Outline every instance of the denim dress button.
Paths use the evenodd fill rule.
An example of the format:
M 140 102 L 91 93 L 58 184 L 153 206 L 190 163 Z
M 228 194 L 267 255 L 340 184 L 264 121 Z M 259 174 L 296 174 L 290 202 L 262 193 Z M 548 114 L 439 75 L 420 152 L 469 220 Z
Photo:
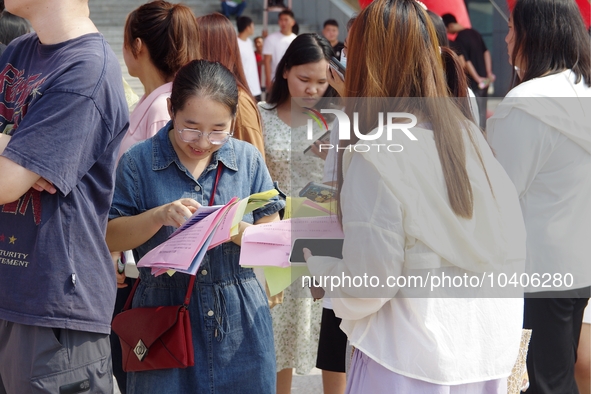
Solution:
M 203 276 L 207 275 L 208 271 L 207 273 L 207 269 L 206 271 L 205 269 L 201 271 L 201 273 Z
M 207 315 L 211 317 L 212 316 L 214 315 L 214 312 L 211 310 L 207 312 Z
M 199 185 L 196 185 L 194 188 L 195 191 L 199 192 L 201 189 Z

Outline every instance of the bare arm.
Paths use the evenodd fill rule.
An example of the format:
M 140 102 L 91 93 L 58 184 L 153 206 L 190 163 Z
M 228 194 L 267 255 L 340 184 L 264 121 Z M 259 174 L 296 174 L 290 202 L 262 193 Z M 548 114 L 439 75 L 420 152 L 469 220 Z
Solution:
M 482 82 L 484 78 L 477 73 L 471 61 L 467 60 L 466 59 L 465 65 L 465 69 L 468 74 L 472 79 L 478 83 Z
M 485 68 L 486 66 L 487 77 L 492 81 L 490 82 L 495 81 L 496 77 L 492 72 L 492 61 L 491 56 L 489 51 L 488 50 L 484 52 Z
M 5 157 L 0 157 L 0 205 L 16 201 L 22 196 L 42 178 L 39 175 L 25 168 Z
M 270 92 L 272 86 L 271 71 L 271 67 L 272 55 L 264 55 L 264 65 L 266 81 L 266 84 L 265 84 L 267 92 Z
M 10 140 L 11 137 L 5 134 L 0 133 L 0 154 L 2 154 L 5 148 Z
M 163 226 L 173 226 L 178 227 L 184 223 L 197 209 L 200 205 L 194 199 L 185 198 L 149 210 L 138 215 L 121 217 L 113 219 L 108 222 L 107 228 L 106 241 L 110 251 L 120 251 L 133 249 L 141 245 L 150 239 Z

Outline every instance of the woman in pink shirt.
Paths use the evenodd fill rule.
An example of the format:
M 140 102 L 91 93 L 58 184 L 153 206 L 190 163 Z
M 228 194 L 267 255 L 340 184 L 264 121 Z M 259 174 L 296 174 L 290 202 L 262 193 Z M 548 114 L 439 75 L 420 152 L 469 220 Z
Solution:
M 130 117 L 130 126 L 121 144 L 119 157 L 134 144 L 151 137 L 170 120 L 167 108 L 166 100 L 170 96 L 173 77 L 182 66 L 199 57 L 198 33 L 194 15 L 189 7 L 179 4 L 172 4 L 166 1 L 154 1 L 141 6 L 129 14 L 124 30 L 123 56 L 130 75 L 139 78 L 144 88 L 144 93 Z

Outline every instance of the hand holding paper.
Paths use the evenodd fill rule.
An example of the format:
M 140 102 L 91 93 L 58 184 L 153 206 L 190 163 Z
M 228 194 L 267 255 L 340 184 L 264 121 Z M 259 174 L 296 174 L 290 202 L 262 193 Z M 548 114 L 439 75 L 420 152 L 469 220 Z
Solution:
M 245 213 L 261 207 L 269 203 L 269 199 L 277 195 L 277 191 L 273 190 L 265 193 L 258 193 L 242 200 L 234 197 L 228 204 L 221 206 L 201 206 L 195 201 L 191 199 L 182 199 L 163 206 L 159 214 L 163 214 L 167 219 L 167 225 L 183 223 L 167 240 L 147 253 L 138 263 L 137 267 L 151 267 L 153 275 L 159 275 L 172 270 L 192 274 L 196 273 L 207 250 L 229 241 Z M 190 215 L 189 219 L 185 221 L 185 217 L 180 215 Z

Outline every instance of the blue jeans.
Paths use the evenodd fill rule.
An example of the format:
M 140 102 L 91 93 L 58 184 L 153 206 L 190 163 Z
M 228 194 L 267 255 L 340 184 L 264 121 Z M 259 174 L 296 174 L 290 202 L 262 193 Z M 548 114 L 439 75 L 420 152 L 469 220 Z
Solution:
M 230 18 L 231 15 L 235 15 L 236 17 L 237 18 L 241 16 L 246 6 L 246 2 L 244 1 L 243 1 L 236 6 L 235 7 L 228 5 L 226 1 L 223 1 L 221 4 L 222 10 L 222 14 L 229 18 Z

